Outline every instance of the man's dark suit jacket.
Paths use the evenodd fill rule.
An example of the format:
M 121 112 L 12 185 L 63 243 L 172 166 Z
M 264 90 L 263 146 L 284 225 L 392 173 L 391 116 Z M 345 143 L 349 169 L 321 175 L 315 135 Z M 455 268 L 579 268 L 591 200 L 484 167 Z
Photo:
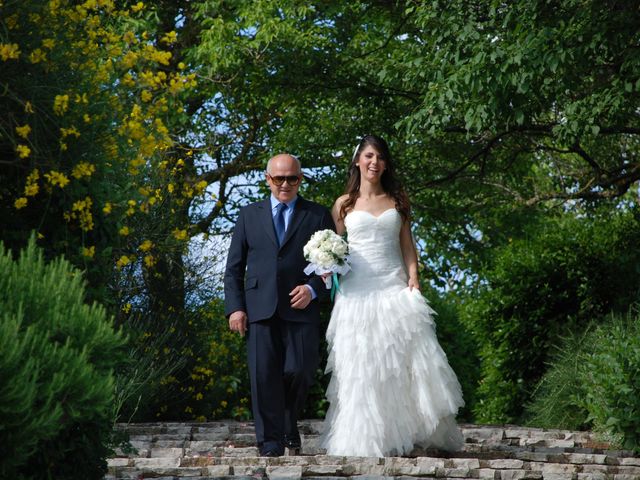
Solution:
M 312 286 L 319 298 L 327 295 L 326 288 L 321 278 L 314 274 L 307 276 L 303 271 L 308 263 L 304 258 L 303 248 L 313 233 L 323 229 L 336 230 L 329 209 L 315 203 L 307 201 L 298 196 L 292 216 L 284 238 L 283 245 L 279 248 L 274 227 L 270 199 L 251 204 L 241 209 L 233 234 L 228 255 L 224 281 L 225 295 L 225 316 L 239 310 L 247 312 L 249 324 L 271 318 L 276 313 L 283 320 L 299 322 L 310 322 L 317 321 L 319 317 L 319 307 L 317 299 L 313 301 L 303 310 L 291 308 L 289 292 L 298 285 L 307 284 Z

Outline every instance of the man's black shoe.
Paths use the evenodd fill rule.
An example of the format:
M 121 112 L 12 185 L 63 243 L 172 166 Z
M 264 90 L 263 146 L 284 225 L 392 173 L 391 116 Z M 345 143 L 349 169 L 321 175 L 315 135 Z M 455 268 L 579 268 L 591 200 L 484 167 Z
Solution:
M 263 452 L 259 455 L 262 457 L 277 457 L 282 456 L 282 454 L 275 450 L 271 450 Z
M 284 440 L 284 444 L 287 449 L 289 449 L 289 455 L 293 455 L 295 456 L 300 455 L 301 449 L 301 440 L 299 434 L 294 435 L 290 436 L 285 435 Z
M 301 446 L 301 439 L 299 435 L 300 434 L 296 434 L 291 436 L 285 435 L 284 440 L 285 447 L 290 448 L 300 448 Z

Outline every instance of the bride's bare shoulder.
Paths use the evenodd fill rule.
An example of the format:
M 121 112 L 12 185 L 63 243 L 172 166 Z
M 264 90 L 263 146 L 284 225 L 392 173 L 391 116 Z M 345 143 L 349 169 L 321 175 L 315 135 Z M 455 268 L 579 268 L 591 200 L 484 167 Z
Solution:
M 337 198 L 334 204 L 334 208 L 341 208 L 341 207 L 345 201 L 349 198 L 349 195 L 348 194 L 344 194 Z

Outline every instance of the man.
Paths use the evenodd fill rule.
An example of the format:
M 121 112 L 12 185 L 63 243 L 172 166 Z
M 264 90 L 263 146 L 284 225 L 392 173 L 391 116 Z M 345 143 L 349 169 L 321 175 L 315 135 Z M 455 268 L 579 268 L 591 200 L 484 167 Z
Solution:
M 299 451 L 301 444 L 297 426 L 297 415 L 304 403 L 308 389 L 313 382 L 319 359 L 319 309 L 317 296 L 327 294 L 321 277 L 304 275 L 306 263 L 302 249 L 313 233 L 323 229 L 336 230 L 330 213 L 325 207 L 305 200 L 297 195 L 302 176 L 300 163 L 293 155 L 279 154 L 270 159 L 267 166 L 266 179 L 271 191 L 270 198 L 250 205 L 240 210 L 228 254 L 225 276 L 225 314 L 228 318 L 230 329 L 247 335 L 248 363 L 251 383 L 252 405 L 258 447 L 262 456 L 279 456 L 284 454 L 284 447 Z

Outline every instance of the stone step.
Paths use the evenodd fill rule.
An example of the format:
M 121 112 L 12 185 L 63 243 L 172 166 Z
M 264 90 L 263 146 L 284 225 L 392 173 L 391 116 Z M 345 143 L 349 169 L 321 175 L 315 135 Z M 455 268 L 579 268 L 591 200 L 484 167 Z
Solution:
M 201 424 L 164 423 L 118 426 L 129 434 L 135 453 L 118 452 L 117 456 L 108 460 L 108 480 L 153 478 L 168 479 L 195 478 L 201 479 L 224 478 L 280 478 L 329 479 L 437 478 L 514 480 L 519 479 L 640 480 L 640 458 L 632 452 L 612 449 L 593 433 L 525 428 L 515 426 L 461 425 L 466 442 L 462 451 L 454 453 L 415 449 L 410 456 L 378 458 L 327 456 L 318 444 L 322 421 L 303 421 L 299 426 L 303 440 L 303 455 L 272 458 L 259 457 L 251 423 L 229 421 Z

